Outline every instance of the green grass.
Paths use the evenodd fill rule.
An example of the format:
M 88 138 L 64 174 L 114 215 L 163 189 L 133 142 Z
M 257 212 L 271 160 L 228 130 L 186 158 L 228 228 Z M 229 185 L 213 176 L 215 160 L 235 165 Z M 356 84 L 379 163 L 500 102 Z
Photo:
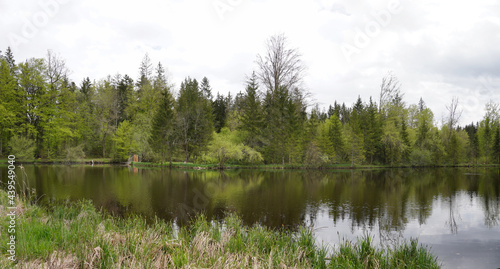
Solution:
M 225 163 L 224 169 L 296 169 L 300 169 L 304 170 L 309 169 L 324 169 L 347 170 L 354 169 L 363 170 L 367 169 L 370 170 L 377 169 L 400 168 L 414 168 L 418 166 L 406 165 L 384 165 L 362 164 L 356 164 L 351 166 L 351 164 L 330 164 L 319 167 L 310 167 L 304 164 L 229 164 Z M 172 167 L 175 168 L 200 170 L 207 169 L 219 169 L 219 165 L 215 164 L 185 163 L 181 162 L 172 162 Z M 131 165 L 138 167 L 171 167 L 169 162 L 158 163 L 148 162 L 132 162 Z M 500 165 L 496 164 L 459 164 L 457 165 L 446 165 L 430 166 L 433 167 L 500 167 Z
M 283 231 L 276 231 L 257 225 L 249 227 L 242 224 L 241 219 L 232 213 L 220 222 L 209 221 L 201 214 L 190 225 L 177 229 L 170 223 L 157 219 L 148 225 L 143 217 L 135 216 L 123 219 L 110 216 L 95 209 L 91 202 L 87 201 L 44 208 L 19 201 L 16 228 L 16 249 L 17 263 L 11 263 L 5 255 L 0 255 L 0 268 L 198 268 L 384 268 L 439 268 L 436 259 L 426 247 L 421 247 L 415 239 L 389 250 L 382 250 L 373 245 L 370 237 L 366 236 L 357 242 L 344 241 L 338 250 L 316 246 L 312 230 L 301 226 L 297 232 Z M 7 253 L 7 220 L 4 207 L 0 207 L 1 212 L 0 227 L 0 252 Z M 0 191 L 0 205 L 8 204 L 5 191 Z

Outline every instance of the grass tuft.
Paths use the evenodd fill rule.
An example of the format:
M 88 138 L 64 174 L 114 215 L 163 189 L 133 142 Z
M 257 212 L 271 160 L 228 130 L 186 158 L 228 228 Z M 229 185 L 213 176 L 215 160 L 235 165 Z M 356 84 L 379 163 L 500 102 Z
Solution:
M 177 229 L 170 223 L 157 219 L 151 224 L 147 224 L 144 218 L 134 216 L 123 219 L 113 217 L 95 209 L 90 201 L 82 201 L 75 204 L 65 204 L 44 208 L 23 202 L 22 214 L 18 214 L 16 237 L 16 262 L 11 264 L 6 255 L 0 255 L 0 268 L 209 268 L 409 268 L 438 268 L 437 260 L 428 249 L 419 245 L 417 240 L 412 240 L 392 250 L 383 251 L 373 245 L 372 238 L 366 235 L 357 242 L 344 241 L 332 257 L 327 257 L 328 248 L 316 246 L 313 232 L 310 228 L 302 227 L 295 234 L 288 231 L 274 231 L 259 225 L 248 227 L 243 225 L 241 219 L 235 214 L 230 214 L 220 222 L 207 220 L 204 215 L 200 215 L 188 226 Z M 0 234 L 7 234 L 8 218 L 3 214 L 0 220 Z M 0 239 L 0 252 L 7 253 L 7 237 L 3 235 Z M 6 193 L 0 190 L 0 201 L 5 201 Z M 0 212 L 6 210 L 0 206 Z

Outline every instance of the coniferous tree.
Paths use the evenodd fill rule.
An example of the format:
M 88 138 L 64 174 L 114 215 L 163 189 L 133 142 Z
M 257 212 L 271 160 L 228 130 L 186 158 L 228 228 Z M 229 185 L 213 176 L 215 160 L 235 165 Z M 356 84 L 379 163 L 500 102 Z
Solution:
M 117 87 L 117 94 L 119 109 L 119 117 L 118 119 L 120 123 L 124 120 L 130 120 L 133 118 L 129 114 L 129 107 L 133 101 L 134 89 L 133 79 L 126 75 L 119 80 Z
M 209 100 L 205 98 L 204 94 L 200 89 L 197 81 L 188 77 L 183 83 L 182 81 L 176 108 L 177 114 L 177 127 L 178 141 L 184 154 L 184 161 L 188 162 L 193 155 L 200 154 L 202 150 L 206 147 L 211 137 L 213 129 L 213 114 L 211 104 Z
M 152 126 L 151 137 L 149 142 L 151 146 L 159 156 L 162 162 L 168 159 L 171 164 L 175 142 L 175 136 L 176 118 L 174 108 L 174 102 L 173 98 L 168 90 L 162 93 L 162 101 L 156 114 L 153 120 Z
M 371 165 L 375 159 L 381 159 L 381 148 L 382 128 L 382 124 L 379 117 L 377 105 L 373 102 L 370 96 L 370 102 L 366 109 L 365 113 L 366 113 L 364 126 L 365 132 L 364 138 L 366 158 Z
M 4 58 L 9 66 L 10 67 L 10 71 L 12 75 L 16 75 L 17 73 L 17 68 L 15 62 L 15 60 L 12 52 L 10 46 L 6 50 Z
M 151 84 L 151 78 L 153 70 L 152 64 L 148 54 L 146 53 L 140 65 L 139 72 L 139 78 L 137 82 L 138 89 L 139 93 L 143 88 L 145 86 L 148 84 Z
M 216 133 L 219 133 L 221 129 L 225 126 L 227 117 L 228 107 L 227 100 L 224 96 L 217 93 L 217 97 L 216 98 L 213 102 L 212 104 L 212 108 L 214 113 L 214 126 Z
M 470 162 L 476 163 L 479 156 L 479 142 L 478 137 L 477 126 L 472 123 L 470 125 L 466 125 L 464 128 L 468 136 L 469 140 L 469 145 L 467 153 L 468 158 Z
M 200 89 L 203 94 L 204 98 L 211 101 L 213 97 L 212 94 L 212 90 L 209 81 L 206 77 L 203 77 L 203 78 L 200 85 Z
M 260 99 L 258 95 L 258 86 L 257 77 L 254 71 L 249 79 L 248 78 L 247 84 L 246 91 L 243 97 L 241 115 L 241 124 L 240 129 L 244 132 L 246 137 L 245 139 L 246 144 L 253 148 L 260 148 L 262 145 L 261 141 L 262 139 L 262 131 L 264 127 L 264 118 Z

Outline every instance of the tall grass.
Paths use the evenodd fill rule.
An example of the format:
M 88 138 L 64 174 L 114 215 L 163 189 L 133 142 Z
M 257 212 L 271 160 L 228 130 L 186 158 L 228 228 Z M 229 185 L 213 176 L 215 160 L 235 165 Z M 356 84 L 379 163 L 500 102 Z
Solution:
M 274 231 L 258 225 L 249 227 L 242 224 L 241 219 L 235 215 L 228 215 L 222 222 L 208 221 L 202 214 L 188 226 L 178 229 L 171 224 L 158 219 L 147 225 L 144 218 L 134 216 L 124 219 L 112 217 L 102 212 L 97 211 L 89 201 L 44 208 L 19 201 L 16 238 L 16 249 L 17 263 L 11 263 L 5 255 L 0 255 L 0 268 L 197 268 L 438 268 L 436 258 L 425 248 L 419 246 L 417 241 L 411 241 L 393 250 L 381 250 L 372 245 L 370 237 L 365 237 L 356 243 L 345 241 L 331 257 L 327 257 L 328 248 L 316 246 L 313 233 L 310 228 L 302 227 L 297 232 Z M 1 222 L 0 253 L 7 253 L 7 220 L 4 207 L 0 206 Z M 0 205 L 5 205 L 7 201 L 6 193 L 0 190 Z

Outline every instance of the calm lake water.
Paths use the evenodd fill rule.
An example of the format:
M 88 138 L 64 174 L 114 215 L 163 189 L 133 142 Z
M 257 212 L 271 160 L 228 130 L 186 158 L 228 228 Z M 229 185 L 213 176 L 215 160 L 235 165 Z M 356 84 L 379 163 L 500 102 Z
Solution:
M 318 244 L 337 245 L 342 238 L 354 239 L 368 233 L 380 244 L 387 245 L 412 237 L 418 237 L 420 243 L 429 244 L 445 268 L 500 268 L 500 170 L 496 168 L 455 168 L 334 171 L 265 170 L 232 170 L 221 173 L 214 171 L 191 171 L 160 169 L 136 169 L 119 166 L 34 166 L 26 165 L 23 174 L 20 169 L 16 169 L 19 178 L 26 178 L 31 188 L 35 188 L 40 203 L 74 201 L 84 198 L 92 200 L 96 206 L 102 207 L 116 215 L 125 216 L 131 213 L 138 213 L 150 219 L 156 216 L 183 226 L 196 212 L 204 212 L 208 219 L 222 219 L 227 212 L 237 212 L 246 224 L 258 223 L 274 228 L 293 230 L 304 224 L 314 228 Z M 7 166 L 0 166 L 0 180 L 7 183 Z

